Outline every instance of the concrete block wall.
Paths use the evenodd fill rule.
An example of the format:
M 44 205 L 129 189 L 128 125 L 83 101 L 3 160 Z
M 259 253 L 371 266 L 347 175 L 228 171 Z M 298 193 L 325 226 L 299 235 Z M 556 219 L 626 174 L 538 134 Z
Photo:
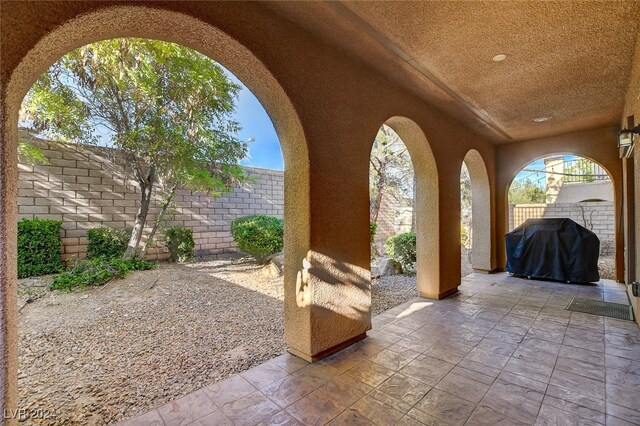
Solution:
M 591 222 L 591 230 L 600 238 L 601 242 L 609 242 L 613 248 L 615 239 L 615 211 L 613 203 L 608 201 L 600 202 L 563 203 L 547 204 L 535 204 L 509 205 L 509 229 L 511 230 L 521 225 L 525 221 L 530 218 L 570 218 L 580 225 L 585 226 L 585 222 L 582 213 L 584 211 L 587 221 Z
M 31 165 L 19 162 L 19 218 L 38 218 L 59 220 L 63 221 L 63 260 L 68 261 L 86 256 L 87 237 L 87 229 L 103 226 L 118 228 L 132 226 L 139 203 L 139 187 L 130 174 L 114 162 L 115 151 L 109 149 L 42 140 L 21 132 L 20 138 L 40 148 L 48 160 L 49 165 Z M 194 230 L 195 256 L 206 257 L 236 251 L 236 247 L 230 232 L 230 221 L 238 217 L 255 214 L 262 214 L 283 217 L 284 187 L 284 177 L 282 171 L 246 167 L 247 171 L 256 181 L 236 188 L 228 196 L 213 199 L 205 194 L 179 189 L 175 198 L 177 209 L 171 225 L 190 227 Z M 148 251 L 148 257 L 152 259 L 165 259 L 169 257 L 168 251 L 159 237 L 158 243 Z M 159 210 L 160 196 L 156 192 L 148 218 L 150 226 Z

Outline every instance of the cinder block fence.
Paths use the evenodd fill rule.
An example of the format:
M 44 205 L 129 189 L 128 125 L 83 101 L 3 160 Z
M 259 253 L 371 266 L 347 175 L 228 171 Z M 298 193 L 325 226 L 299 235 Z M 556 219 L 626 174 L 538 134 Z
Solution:
M 61 220 L 63 224 L 63 257 L 66 261 L 86 256 L 87 236 L 87 229 L 103 226 L 118 228 L 132 226 L 138 204 L 140 189 L 129 173 L 115 163 L 114 157 L 118 153 L 109 149 L 50 141 L 39 139 L 27 133 L 21 132 L 20 137 L 41 149 L 48 161 L 48 165 L 19 164 L 19 218 L 38 218 Z M 194 229 L 195 256 L 206 257 L 237 251 L 230 232 L 230 221 L 238 217 L 255 214 L 263 214 L 282 217 L 284 195 L 282 171 L 246 167 L 247 171 L 256 181 L 236 188 L 229 196 L 213 199 L 205 194 L 179 189 L 175 198 L 177 209 L 170 224 Z M 148 257 L 152 259 L 166 259 L 170 255 L 159 237 L 157 245 L 149 250 Z M 153 221 L 159 209 L 159 194 L 155 193 L 148 218 Z

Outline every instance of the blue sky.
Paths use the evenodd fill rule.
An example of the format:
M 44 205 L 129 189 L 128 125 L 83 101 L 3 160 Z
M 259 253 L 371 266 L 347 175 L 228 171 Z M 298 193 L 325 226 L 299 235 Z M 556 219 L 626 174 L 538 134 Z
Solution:
M 270 118 L 258 100 L 248 88 L 232 74 L 227 70 L 225 70 L 230 79 L 239 84 L 242 88 L 239 94 L 234 119 L 241 124 L 242 129 L 239 133 L 240 140 L 256 139 L 249 144 L 249 153 L 248 157 L 241 161 L 241 164 L 256 167 L 283 170 L 284 168 L 283 159 L 279 141 Z

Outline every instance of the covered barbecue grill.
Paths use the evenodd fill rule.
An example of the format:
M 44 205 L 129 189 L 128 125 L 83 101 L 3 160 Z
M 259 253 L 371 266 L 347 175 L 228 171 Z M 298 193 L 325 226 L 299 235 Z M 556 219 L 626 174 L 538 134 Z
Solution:
M 519 227 L 505 235 L 507 255 L 507 271 L 517 276 L 580 283 L 599 281 L 598 262 L 600 242 L 597 236 L 591 231 L 567 218 L 559 219 L 529 219 Z

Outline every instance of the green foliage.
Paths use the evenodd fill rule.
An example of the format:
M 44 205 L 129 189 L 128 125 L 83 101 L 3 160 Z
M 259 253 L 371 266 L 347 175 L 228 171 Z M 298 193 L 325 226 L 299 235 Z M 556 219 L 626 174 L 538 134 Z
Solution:
M 260 262 L 264 262 L 265 258 L 270 255 L 282 251 L 284 244 L 284 225 L 283 220 L 274 217 L 262 215 L 253 215 L 235 219 L 231 223 L 231 231 L 235 242 L 240 250 L 253 256 Z
M 377 223 L 375 222 L 370 222 L 370 243 L 373 244 L 375 239 L 375 237 L 377 230 Z
M 134 174 L 141 188 L 150 191 L 160 182 L 163 188 L 184 188 L 205 192 L 214 197 L 228 193 L 234 184 L 246 181 L 248 177 L 238 161 L 247 155 L 247 143 L 238 139 L 239 125 L 233 118 L 235 104 L 240 88 L 225 73 L 222 67 L 209 58 L 190 48 L 163 41 L 132 38 L 118 38 L 88 44 L 65 55 L 36 81 L 23 102 L 21 117 L 35 131 L 60 140 L 90 144 L 105 143 L 121 152 L 117 159 Z M 138 229 L 146 227 L 146 213 L 136 218 Z M 140 233 L 132 233 L 133 240 L 139 244 Z
M 105 284 L 113 279 L 126 277 L 131 272 L 137 270 L 147 270 L 155 268 L 155 263 L 141 260 L 132 260 L 126 261 L 121 259 L 111 258 L 113 259 L 98 258 L 89 260 L 78 260 L 73 267 L 55 277 L 50 286 L 51 290 L 57 290 L 70 291 L 76 289 L 81 290 L 89 286 L 99 286 Z
M 579 182 L 590 183 L 594 182 L 596 178 L 595 173 L 596 167 L 593 161 L 581 158 L 567 162 L 567 167 L 564 168 L 563 172 L 565 175 L 563 178 L 564 183 L 575 182 Z
M 20 139 L 18 147 L 18 158 L 21 163 L 30 164 L 49 165 L 49 161 L 39 147 L 33 145 L 26 140 Z
M 461 196 L 461 244 L 467 248 L 471 248 L 472 228 L 472 219 L 473 197 L 471 181 L 469 171 L 464 161 L 461 168 L 460 186 Z
M 544 190 L 532 182 L 528 179 L 521 180 L 518 180 L 513 182 L 509 190 L 509 204 L 527 204 L 546 203 L 546 194 Z
M 409 273 L 415 270 L 416 256 L 416 233 L 412 231 L 395 235 L 389 238 L 386 243 L 386 250 L 388 255 L 391 256 L 402 268 L 404 274 Z
M 372 221 L 376 221 L 385 197 L 390 196 L 403 203 L 414 199 L 414 171 L 409 153 L 403 142 L 394 130 L 384 124 L 379 130 L 372 147 L 370 159 L 369 184 L 370 200 L 370 217 Z
M 130 228 L 117 229 L 106 227 L 101 227 L 88 230 L 87 234 L 89 242 L 87 248 L 87 259 L 101 258 L 105 259 L 122 258 L 127 248 L 131 231 Z
M 60 253 L 61 249 L 61 221 L 37 219 L 23 219 L 18 222 L 18 278 L 22 278 L 57 273 L 63 270 L 63 264 Z
M 171 227 L 165 230 L 165 240 L 170 252 L 172 262 L 185 262 L 193 259 L 193 252 L 195 244 L 194 242 L 192 229 L 181 227 Z

